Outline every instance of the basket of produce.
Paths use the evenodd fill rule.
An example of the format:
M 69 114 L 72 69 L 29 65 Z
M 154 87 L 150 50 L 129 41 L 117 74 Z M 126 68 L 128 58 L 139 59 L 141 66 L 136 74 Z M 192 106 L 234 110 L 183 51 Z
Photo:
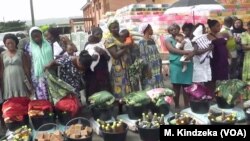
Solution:
M 92 139 L 93 129 L 90 127 L 90 123 L 87 119 L 80 117 L 70 120 L 66 125 L 66 129 L 64 133 L 65 137 L 67 140 L 68 141 L 92 141 Z
M 2 138 L 0 138 L 1 141 L 30 141 L 31 137 L 31 129 L 27 127 L 29 126 L 22 126 L 22 127 L 16 130 L 12 133 L 9 135 Z
M 28 103 L 31 101 L 26 97 L 18 97 L 16 98 L 11 98 L 7 100 L 7 101 L 3 103 L 2 109 L 4 121 L 6 126 L 10 131 L 14 131 L 19 128 L 25 125 L 29 125 L 29 120 L 27 114 L 28 116 Z
M 198 122 L 193 118 L 187 114 L 185 113 L 181 114 L 175 113 L 175 115 L 169 118 L 168 117 L 168 121 L 169 125 L 198 125 Z
M 243 81 L 234 79 L 233 80 L 219 81 L 216 84 L 216 100 L 219 108 L 226 109 L 228 109 L 233 108 L 239 97 L 241 93 L 241 92 L 247 85 L 248 84 Z
M 226 113 L 224 112 L 218 113 L 210 111 L 208 115 L 208 118 L 211 124 L 214 125 L 233 125 L 235 124 L 237 120 L 236 119 L 236 113 Z
M 48 123 L 43 125 L 38 128 L 33 139 L 33 141 L 64 141 L 64 138 L 62 133 L 58 126 L 54 123 Z M 50 128 L 50 130 L 45 130 L 49 128 Z
M 90 108 L 92 112 L 92 114 L 95 120 L 99 118 L 100 119 L 106 121 L 111 119 L 113 115 L 112 116 L 113 111 L 112 110 L 114 105 L 115 99 L 115 97 L 110 93 L 106 91 L 100 91 L 102 92 L 98 92 L 89 97 L 88 99 L 90 103 L 89 109 Z
M 80 106 L 80 103 L 78 99 L 73 95 L 69 95 L 65 97 L 58 101 L 55 106 L 56 112 L 58 117 L 58 121 L 63 125 L 65 125 L 73 118 L 74 118 L 79 110 Z
M 158 117 L 157 113 L 152 114 L 150 111 L 147 115 L 144 112 L 142 115 L 142 119 L 139 119 L 136 123 L 140 136 L 141 140 L 146 141 L 158 141 L 160 136 L 160 125 L 165 125 L 164 119 L 164 115 L 162 114 L 159 116 Z
M 52 104 L 48 101 L 46 100 L 34 100 L 29 103 L 29 109 L 28 113 L 32 124 L 34 129 L 36 130 L 41 126 L 48 123 L 55 123 L 55 116 L 53 112 Z M 50 128 L 49 126 L 45 126 L 48 128 L 42 128 L 45 130 L 49 130 Z
M 192 112 L 199 114 L 203 114 L 208 113 L 210 105 L 210 101 L 212 100 L 212 95 L 211 91 L 204 86 L 200 84 L 196 84 L 196 83 L 188 87 L 186 87 L 184 88 L 185 92 L 189 95 L 190 101 L 190 105 Z
M 98 121 L 98 122 L 100 126 L 101 135 L 103 136 L 104 141 L 126 141 L 127 134 L 128 128 L 127 124 L 126 124 L 120 120 L 120 121 L 107 122 L 99 120 Z
M 153 89 L 149 91 L 147 91 L 147 95 L 149 96 L 151 100 L 151 104 L 149 104 L 149 109 L 154 113 L 167 115 L 169 113 L 169 109 L 170 105 L 173 101 L 174 92 L 171 90 L 167 88 L 155 88 L 157 89 Z
M 148 104 L 150 104 L 150 98 L 147 96 L 146 91 L 140 91 L 132 93 L 131 93 L 125 96 L 124 98 L 125 104 L 126 102 L 126 107 L 128 115 L 130 119 L 137 119 L 141 118 L 142 113 L 144 112 L 148 112 L 147 109 Z

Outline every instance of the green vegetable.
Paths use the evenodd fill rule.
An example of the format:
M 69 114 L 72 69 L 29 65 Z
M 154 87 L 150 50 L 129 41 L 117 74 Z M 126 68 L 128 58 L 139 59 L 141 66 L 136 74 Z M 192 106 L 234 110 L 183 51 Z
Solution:
M 110 93 L 106 91 L 100 91 L 102 92 L 98 92 L 89 97 L 89 99 L 88 99 L 93 106 L 100 107 L 110 106 L 114 103 L 115 99 L 115 97 Z
M 146 91 L 137 91 L 139 92 L 135 92 L 130 94 L 125 97 L 124 98 L 125 101 L 128 106 L 132 106 L 137 107 L 149 104 L 150 102 L 150 98 L 147 96 Z

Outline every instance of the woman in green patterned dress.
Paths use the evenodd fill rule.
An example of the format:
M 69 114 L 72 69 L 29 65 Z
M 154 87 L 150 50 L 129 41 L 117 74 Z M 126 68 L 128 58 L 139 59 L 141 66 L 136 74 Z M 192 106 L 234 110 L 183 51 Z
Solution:
M 140 53 L 140 57 L 142 58 L 144 65 L 142 75 L 142 89 L 151 88 L 159 88 L 163 87 L 162 65 L 161 57 L 155 42 L 151 37 L 153 34 L 153 30 L 150 24 L 145 23 L 140 26 L 140 33 L 144 35 L 144 39 L 140 40 L 139 43 Z
M 246 81 L 250 82 L 250 70 L 249 72 L 250 66 L 250 20 L 247 24 L 247 31 L 243 33 L 242 32 L 241 39 L 241 43 L 242 43 L 245 54 L 243 65 L 243 69 L 242 73 L 243 71 L 242 78 L 245 82 Z

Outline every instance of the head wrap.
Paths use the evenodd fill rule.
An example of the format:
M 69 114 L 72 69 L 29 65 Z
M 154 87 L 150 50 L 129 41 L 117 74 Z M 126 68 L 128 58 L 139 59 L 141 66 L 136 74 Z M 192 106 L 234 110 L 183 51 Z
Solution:
M 110 18 L 108 21 L 108 25 L 107 23 L 108 27 L 109 29 L 111 25 L 115 23 L 119 23 L 118 24 L 120 23 L 114 18 Z
M 39 78 L 39 77 L 43 76 L 43 72 L 44 66 L 50 63 L 53 59 L 53 53 L 52 48 L 49 42 L 46 40 L 45 39 L 40 28 L 36 27 L 32 27 L 30 30 L 29 34 L 30 36 L 30 45 L 32 56 L 35 76 Z M 42 35 L 42 47 L 39 46 L 32 38 L 32 32 L 35 31 L 40 31 Z
M 151 25 L 147 23 L 142 23 L 139 28 L 139 33 L 144 34 L 145 31 L 148 27 L 149 26 Z

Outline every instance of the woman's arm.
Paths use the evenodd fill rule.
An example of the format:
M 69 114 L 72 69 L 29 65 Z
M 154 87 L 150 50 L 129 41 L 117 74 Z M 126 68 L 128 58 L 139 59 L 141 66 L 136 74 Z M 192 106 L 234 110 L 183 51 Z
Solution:
M 174 48 L 168 41 L 165 41 L 165 45 L 169 52 L 172 53 L 182 55 L 187 55 L 192 52 L 190 51 L 186 51 Z
M 125 53 L 128 48 L 123 48 L 117 51 L 116 47 L 118 46 L 114 45 L 113 46 L 108 48 L 108 50 L 113 58 L 116 59 L 118 59 L 125 54 Z
M 195 55 L 200 55 L 212 50 L 213 50 L 213 46 L 211 43 L 210 46 L 208 48 L 204 49 L 199 49 L 198 45 L 195 43 L 193 43 L 194 51 L 195 51 Z
M 57 66 L 61 66 L 60 65 L 56 60 L 53 60 L 53 61 L 49 63 L 49 64 L 44 67 L 44 71 L 45 71 Z

